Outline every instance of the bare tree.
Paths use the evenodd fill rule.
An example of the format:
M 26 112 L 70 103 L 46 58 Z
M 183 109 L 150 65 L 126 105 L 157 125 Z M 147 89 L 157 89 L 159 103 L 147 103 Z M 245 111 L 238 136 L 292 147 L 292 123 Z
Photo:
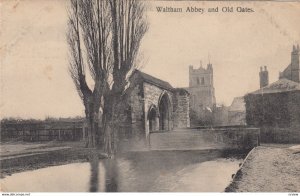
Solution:
M 112 26 L 112 53 L 113 57 L 112 64 L 112 78 L 113 82 L 110 91 L 106 92 L 104 98 L 104 112 L 103 119 L 105 130 L 105 150 L 108 154 L 112 154 L 115 149 L 115 143 L 116 125 L 118 125 L 118 115 L 120 112 L 117 107 L 123 103 L 121 99 L 127 84 L 127 78 L 136 66 L 135 62 L 137 58 L 137 56 L 142 39 L 148 29 L 148 24 L 145 15 L 145 4 L 139 0 L 108 0 L 110 5 Z
M 69 68 L 71 77 L 72 77 L 78 92 L 83 102 L 85 109 L 86 119 L 88 127 L 88 136 L 86 146 L 89 147 L 95 147 L 97 142 L 99 141 L 99 138 L 95 138 L 99 135 L 98 125 L 99 111 L 104 92 L 109 88 L 108 79 L 112 63 L 111 46 L 111 16 L 108 1 L 104 0 L 96 0 L 92 1 L 88 0 L 71 0 L 70 3 L 67 38 L 70 49 L 70 64 Z M 89 74 L 93 80 L 93 89 L 87 83 L 87 74 Z
M 123 103 L 121 99 L 127 84 L 127 78 L 136 66 L 135 61 L 136 61 L 141 41 L 148 28 L 148 24 L 145 18 L 145 6 L 143 2 L 138 0 L 71 0 L 71 4 L 69 14 L 68 42 L 70 47 L 70 72 L 85 107 L 85 111 L 88 128 L 88 134 L 87 147 L 95 147 L 96 143 L 97 129 L 97 120 L 99 116 L 99 108 L 103 104 L 103 113 L 102 120 L 105 133 L 104 140 L 105 146 L 105 150 L 108 154 L 112 154 L 115 146 L 115 129 L 118 122 L 119 106 Z M 94 82 L 94 86 L 92 90 L 87 83 L 86 76 L 89 73 Z

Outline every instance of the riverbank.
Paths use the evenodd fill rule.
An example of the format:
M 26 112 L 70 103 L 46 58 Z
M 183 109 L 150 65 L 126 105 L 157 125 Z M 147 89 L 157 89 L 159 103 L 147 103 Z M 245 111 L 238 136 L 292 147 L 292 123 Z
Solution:
M 232 183 L 224 190 L 227 192 L 300 192 L 300 145 L 296 145 L 292 146 L 288 145 L 280 145 L 272 144 L 270 145 L 264 145 L 257 147 L 250 152 L 240 169 L 237 173 L 233 179 Z
M 217 150 L 208 150 L 175 151 L 160 151 L 132 152 L 124 154 L 113 159 L 92 160 L 80 163 L 73 163 L 17 173 L 0 180 L 2 191 L 15 192 L 85 192 L 93 190 L 100 192 L 222 192 L 231 180 L 231 175 L 239 169 L 239 164 L 244 159 L 228 158 L 222 158 L 222 153 Z
M 100 150 L 90 149 L 84 148 L 84 142 L 61 142 L 53 141 L 51 142 L 36 142 L 32 143 L 26 142 L 11 142 L 1 143 L 0 150 L 1 150 L 0 157 L 0 178 L 4 178 L 5 176 L 29 170 L 33 170 L 51 166 L 61 165 L 79 162 L 86 162 L 90 160 L 90 158 L 96 154 L 99 159 L 106 158 L 106 155 Z M 142 151 L 136 151 L 126 152 L 122 156 L 122 151 L 118 156 L 130 157 L 135 160 L 135 156 L 147 158 L 151 163 L 153 158 L 154 159 L 160 156 L 165 156 L 165 154 L 171 154 L 175 157 L 181 155 L 186 157 L 181 160 L 186 160 L 190 161 L 192 157 L 195 163 L 203 161 L 202 158 L 209 160 L 217 158 L 227 158 L 231 157 L 239 159 L 244 159 L 246 152 L 245 151 L 236 149 L 223 149 L 212 146 L 208 147 L 204 144 L 200 149 L 186 150 L 166 150 L 166 149 Z
M 34 143 L 20 142 L 8 142 L 1 144 L 0 163 L 0 178 L 3 178 L 8 175 L 15 173 L 29 170 L 33 170 L 50 166 L 61 165 L 70 163 L 81 162 L 85 162 L 89 160 L 91 156 L 95 155 L 95 150 L 93 149 L 84 148 L 84 142 L 38 142 Z M 106 155 L 100 151 L 96 151 L 99 159 L 106 158 Z

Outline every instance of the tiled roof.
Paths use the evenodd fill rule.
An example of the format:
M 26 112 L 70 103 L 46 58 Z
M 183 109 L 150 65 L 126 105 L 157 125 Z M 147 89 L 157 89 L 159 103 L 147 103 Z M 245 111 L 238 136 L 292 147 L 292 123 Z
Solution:
M 144 81 L 151 84 L 158 86 L 167 90 L 173 90 L 173 87 L 167 82 L 159 79 L 150 75 L 145 73 L 138 70 L 135 70 L 133 74 L 138 74 L 142 79 Z
M 291 64 L 289 64 L 285 69 L 283 72 L 284 73 L 290 73 L 292 68 L 291 69 Z
M 245 111 L 245 106 L 244 97 L 235 97 L 232 102 L 232 103 L 229 108 L 229 111 Z
M 278 79 L 285 78 L 290 78 L 291 76 L 292 71 L 291 68 L 291 64 L 289 64 L 284 70 L 282 73 L 281 71 L 279 76 L 280 78 Z
M 300 90 L 300 83 L 295 82 L 284 78 L 281 79 L 269 85 L 251 93 L 249 94 L 259 94 L 276 93 L 292 91 Z
M 174 91 L 176 91 L 180 93 L 180 95 L 185 94 L 190 94 L 187 89 L 183 88 L 175 88 Z

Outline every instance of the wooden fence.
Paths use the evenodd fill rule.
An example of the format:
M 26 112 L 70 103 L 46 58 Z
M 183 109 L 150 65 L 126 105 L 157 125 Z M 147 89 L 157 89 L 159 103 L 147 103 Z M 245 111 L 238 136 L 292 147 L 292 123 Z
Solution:
M 44 121 L 40 122 L 27 122 L 5 123 L 1 123 L 1 141 L 12 140 L 35 141 L 49 141 L 53 140 L 64 141 L 78 141 L 83 138 L 84 130 L 84 125 L 83 121 L 67 122 L 60 122 L 62 121 L 54 122 L 47 122 Z

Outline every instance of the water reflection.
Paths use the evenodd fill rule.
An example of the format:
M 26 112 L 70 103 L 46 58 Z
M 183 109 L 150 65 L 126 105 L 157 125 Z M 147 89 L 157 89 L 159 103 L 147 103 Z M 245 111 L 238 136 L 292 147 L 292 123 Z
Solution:
M 117 159 L 115 158 L 110 158 L 112 159 L 107 159 L 102 161 L 105 167 L 106 175 L 105 177 L 106 181 L 105 186 L 106 184 L 106 192 L 117 192 L 118 190 L 118 174 Z
M 90 169 L 91 167 L 90 174 L 90 192 L 96 192 L 98 191 L 99 177 L 99 163 L 98 154 L 97 156 L 96 152 L 93 152 L 90 157 L 89 160 L 90 158 Z
M 75 163 L 66 165 L 50 167 L 42 169 L 14 174 L 5 178 L 0 180 L 3 191 L 30 192 L 38 191 L 41 192 L 55 191 L 66 192 L 83 192 L 87 191 L 94 192 L 132 192 L 158 192 L 162 191 L 167 192 L 171 191 L 182 192 L 197 191 L 201 192 L 205 191 L 222 192 L 229 183 L 231 179 L 231 175 L 237 171 L 241 159 L 231 158 L 221 158 L 222 154 L 217 151 L 209 151 L 205 152 L 191 151 L 171 152 L 148 152 L 138 153 L 138 152 L 119 155 L 112 159 L 98 160 L 97 153 L 92 153 L 89 158 L 89 162 L 83 163 Z
M 118 180 L 118 171 L 117 162 L 116 158 L 107 159 L 99 161 L 98 154 L 95 150 L 89 157 L 90 171 L 90 181 L 89 183 L 90 187 L 89 191 L 92 192 L 104 191 L 109 192 L 117 192 L 118 190 L 118 183 L 117 178 Z

